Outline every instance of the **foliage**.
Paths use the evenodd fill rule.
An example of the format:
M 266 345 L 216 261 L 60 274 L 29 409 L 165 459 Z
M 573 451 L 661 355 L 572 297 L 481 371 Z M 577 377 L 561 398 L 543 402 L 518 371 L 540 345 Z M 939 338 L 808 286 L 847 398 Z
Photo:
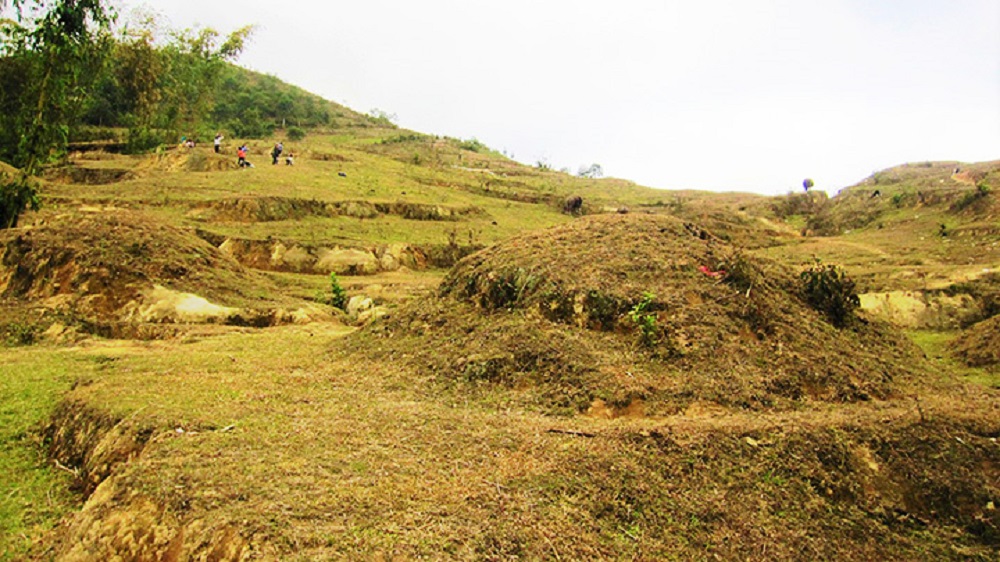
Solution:
M 728 285 L 741 292 L 746 292 L 751 290 L 755 286 L 759 285 L 763 274 L 758 270 L 747 256 L 745 252 L 737 250 L 730 255 L 721 260 L 717 266 L 717 270 L 724 272 L 721 279 Z
M 460 141 L 459 147 L 464 150 L 478 153 L 487 151 L 489 149 L 482 142 L 475 138 Z
M 628 312 L 628 316 L 632 323 L 638 327 L 640 332 L 640 340 L 643 345 L 647 347 L 654 347 L 659 340 L 660 331 L 658 326 L 656 314 L 650 312 L 650 308 L 656 296 L 651 293 L 645 292 L 641 300 L 633 306 L 631 310 Z
M 14 322 L 0 327 L 0 334 L 3 334 L 2 341 L 11 346 L 27 346 L 35 343 L 39 334 L 39 328 L 35 325 L 26 323 Z
M 377 108 L 372 108 L 368 114 L 370 122 L 376 125 L 388 128 L 395 128 L 396 124 L 395 123 L 398 119 L 397 115 Z
M 306 136 L 306 132 L 301 128 L 297 126 L 292 126 L 286 131 L 286 135 L 289 140 L 294 141 L 299 141 L 303 140 Z
M 105 45 L 102 33 L 110 23 L 112 15 L 101 0 L 61 0 L 50 4 L 30 2 L 45 10 L 26 16 L 22 11 L 29 2 L 13 2 L 19 21 L 4 20 L 0 25 L 0 109 L 0 158 L 22 169 L 21 178 L 0 184 L 0 228 L 16 227 L 19 215 L 29 208 L 38 209 L 37 187 L 27 178 L 38 173 L 45 164 L 65 151 L 70 124 L 76 119 L 82 97 Z
M 4 176 L 0 176 L 0 228 L 12 228 L 18 225 L 18 218 L 26 209 L 37 210 L 40 204 L 35 185 L 24 175 L 19 178 L 7 180 Z
M 598 178 L 603 177 L 603 170 L 600 164 L 594 163 L 587 167 L 580 167 L 577 175 L 580 177 L 594 179 Z
M 340 283 L 338 278 L 335 272 L 330 272 L 331 295 L 328 303 L 332 306 L 342 310 L 346 310 L 348 300 L 346 291 Z
M 824 314 L 834 326 L 842 328 L 851 324 L 855 318 L 855 312 L 860 306 L 860 300 L 857 294 L 854 281 L 850 279 L 843 269 L 833 264 L 823 264 L 818 261 L 800 274 L 801 288 L 805 301 L 814 309 Z

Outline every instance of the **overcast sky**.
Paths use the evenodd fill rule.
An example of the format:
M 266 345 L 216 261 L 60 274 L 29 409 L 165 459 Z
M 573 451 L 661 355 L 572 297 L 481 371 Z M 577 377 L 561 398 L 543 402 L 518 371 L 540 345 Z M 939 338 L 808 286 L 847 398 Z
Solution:
M 543 161 L 558 169 L 600 163 L 606 173 L 653 187 L 751 191 L 772 194 L 798 189 L 806 176 L 831 193 L 888 166 L 928 160 L 978 161 L 1000 159 L 1000 0 L 731 0 L 643 1 L 546 0 L 298 1 L 120 0 L 125 18 L 132 6 L 144 5 L 163 15 L 171 27 L 208 26 L 225 33 L 250 23 L 259 27 L 239 62 L 365 113 L 375 108 L 398 116 L 398 125 L 425 133 L 477 139 L 528 164 Z

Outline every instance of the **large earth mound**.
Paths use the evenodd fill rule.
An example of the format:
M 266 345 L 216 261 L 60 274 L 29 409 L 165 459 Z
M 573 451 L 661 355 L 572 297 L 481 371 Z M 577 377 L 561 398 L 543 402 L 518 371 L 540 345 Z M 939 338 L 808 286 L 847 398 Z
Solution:
M 143 213 L 111 208 L 83 208 L 78 212 L 50 215 L 38 226 L 0 232 L 0 301 L 6 309 L 30 307 L 46 322 L 55 318 L 100 334 L 131 337 L 137 325 L 199 323 L 268 325 L 302 315 L 321 314 L 320 307 L 297 302 L 278 302 L 271 300 L 278 292 L 267 278 L 244 268 L 232 258 L 190 232 L 164 224 Z
M 1000 366 L 1000 315 L 995 317 L 978 323 L 963 332 L 955 342 L 954 352 L 957 357 L 969 366 L 975 367 Z
M 415 304 L 363 336 L 382 340 L 372 345 L 387 354 L 413 362 L 449 383 L 464 383 L 486 390 L 499 386 L 511 389 L 522 401 L 565 413 L 584 411 L 603 416 L 671 414 L 692 407 L 788 408 L 807 400 L 842 402 L 893 398 L 899 381 L 924 371 L 924 362 L 913 346 L 883 323 L 861 317 L 832 318 L 808 305 L 798 276 L 776 263 L 741 252 L 696 225 L 669 216 L 615 215 L 590 217 L 504 242 L 460 261 L 443 282 L 437 297 Z

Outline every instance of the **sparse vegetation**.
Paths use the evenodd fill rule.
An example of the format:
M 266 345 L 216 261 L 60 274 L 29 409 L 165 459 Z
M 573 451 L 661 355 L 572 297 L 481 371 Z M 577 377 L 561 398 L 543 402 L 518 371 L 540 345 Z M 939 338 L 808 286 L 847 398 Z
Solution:
M 342 310 L 346 310 L 347 300 L 347 293 L 341 284 L 336 273 L 331 271 L 329 278 L 330 278 L 330 291 L 329 304 L 334 307 Z
M 636 303 L 628 313 L 629 319 L 639 330 L 641 344 L 646 347 L 654 347 L 658 342 L 660 338 L 660 329 L 657 322 L 657 318 L 655 313 L 651 312 L 651 307 L 656 296 L 648 292 L 643 294 L 642 298 Z
M 880 292 L 938 291 L 940 299 L 969 300 L 969 322 L 995 310 L 993 268 L 1000 256 L 991 195 L 959 214 L 949 207 L 973 188 L 950 181 L 952 165 L 922 163 L 885 172 L 884 198 L 873 198 L 869 181 L 828 200 L 821 191 L 782 198 L 650 190 L 622 180 L 578 178 L 510 161 L 484 147 L 406 131 L 322 102 L 310 112 L 286 86 L 234 70 L 233 108 L 250 87 L 280 110 L 248 118 L 246 128 L 299 127 L 308 135 L 295 143 L 296 165 L 237 170 L 230 153 L 170 147 L 149 158 L 75 148 L 69 170 L 45 175 L 47 208 L 23 216 L 28 228 L 0 232 L 0 408 L 5 416 L 0 443 L 0 549 L 15 559 L 146 557 L 152 559 L 194 558 L 335 559 L 801 559 L 991 559 L 998 544 L 996 416 L 996 366 L 972 367 L 951 358 L 951 348 L 994 350 L 995 323 L 966 334 L 904 334 L 855 301 L 888 302 Z M 378 321 L 355 330 L 317 301 L 343 305 L 349 292 L 378 302 Z M 587 201 L 586 215 L 575 219 L 559 212 L 570 194 Z M 994 187 L 996 162 L 964 166 Z M 801 237 L 808 219 L 829 227 L 830 237 Z M 248 142 L 255 163 L 278 138 Z M 819 264 L 797 275 L 812 254 L 852 271 Z M 185 308 L 218 313 L 191 321 L 176 315 Z M 156 118 L 145 132 L 177 140 Z M 90 140 L 105 140 L 99 127 L 85 132 Z M 941 223 L 948 224 L 948 238 L 933 236 Z
M 803 294 L 806 300 L 812 307 L 826 316 L 834 326 L 844 328 L 854 323 L 856 310 L 860 307 L 860 303 L 854 282 L 843 269 L 833 264 L 823 264 L 818 261 L 800 273 Z

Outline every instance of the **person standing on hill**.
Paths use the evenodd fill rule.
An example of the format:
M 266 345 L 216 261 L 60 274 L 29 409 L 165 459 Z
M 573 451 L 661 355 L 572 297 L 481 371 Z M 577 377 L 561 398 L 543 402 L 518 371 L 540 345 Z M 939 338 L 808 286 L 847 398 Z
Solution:
M 278 160 L 283 151 L 283 144 L 279 141 L 274 147 L 271 154 L 273 160 L 272 165 L 278 165 Z
M 247 149 L 246 144 L 240 146 L 238 150 L 238 166 L 241 168 L 246 167 L 247 163 L 246 161 Z
M 214 143 L 214 150 L 216 154 L 220 154 L 222 141 L 224 137 L 221 132 L 215 136 Z

